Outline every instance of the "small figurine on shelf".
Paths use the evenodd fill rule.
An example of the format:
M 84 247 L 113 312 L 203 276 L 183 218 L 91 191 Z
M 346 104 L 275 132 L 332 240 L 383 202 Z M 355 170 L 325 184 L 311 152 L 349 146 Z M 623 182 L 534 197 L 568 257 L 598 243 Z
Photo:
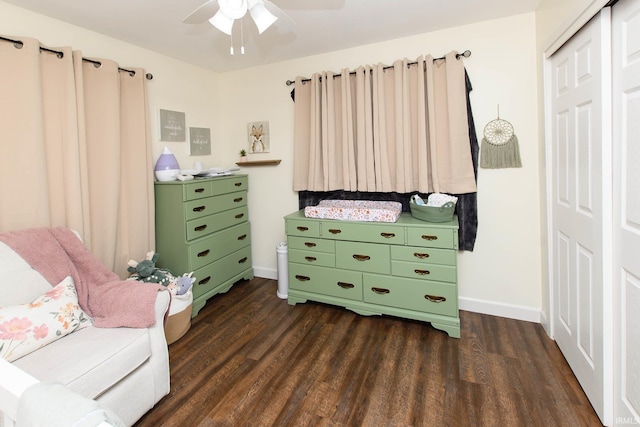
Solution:
M 240 155 L 240 161 L 242 162 L 246 162 L 247 160 L 247 154 L 245 149 L 241 149 L 239 153 Z

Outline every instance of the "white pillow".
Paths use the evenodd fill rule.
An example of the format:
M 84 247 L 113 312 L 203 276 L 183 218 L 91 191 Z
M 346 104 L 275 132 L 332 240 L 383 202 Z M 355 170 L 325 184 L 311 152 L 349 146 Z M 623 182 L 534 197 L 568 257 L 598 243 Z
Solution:
M 91 325 L 91 318 L 79 307 L 76 289 L 72 277 L 68 276 L 64 280 L 31 303 L 0 308 L 0 356 L 10 362 L 15 360 L 65 336 L 75 331 Z

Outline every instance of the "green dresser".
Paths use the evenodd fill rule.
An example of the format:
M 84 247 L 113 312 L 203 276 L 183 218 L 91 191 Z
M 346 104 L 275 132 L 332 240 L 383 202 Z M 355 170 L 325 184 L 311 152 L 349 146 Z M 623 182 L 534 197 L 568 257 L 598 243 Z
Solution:
M 288 303 L 293 305 L 311 300 L 341 306 L 363 315 L 389 315 L 429 322 L 436 328 L 444 331 L 453 337 L 460 338 L 460 324 L 458 306 L 457 273 L 458 224 L 457 217 L 452 221 L 444 223 L 429 223 L 414 218 L 408 213 L 403 213 L 396 223 L 355 222 L 306 218 L 302 209 L 285 217 L 288 251 L 289 284 Z
M 158 266 L 170 269 L 174 274 L 179 275 L 193 271 L 196 278 L 193 288 L 193 302 L 192 317 L 196 316 L 211 296 L 228 291 L 237 280 L 254 278 L 251 257 L 251 241 L 247 202 L 248 175 L 233 175 L 229 176 L 185 181 L 155 182 L 156 217 L 156 250 L 159 254 Z

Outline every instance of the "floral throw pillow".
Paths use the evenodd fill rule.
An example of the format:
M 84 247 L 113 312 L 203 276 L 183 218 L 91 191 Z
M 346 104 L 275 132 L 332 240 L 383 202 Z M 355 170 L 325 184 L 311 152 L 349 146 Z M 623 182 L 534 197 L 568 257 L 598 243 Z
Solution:
M 15 360 L 73 332 L 91 324 L 91 318 L 80 308 L 73 279 L 69 276 L 45 294 L 37 298 L 32 303 L 0 308 L 0 356 L 10 362 Z

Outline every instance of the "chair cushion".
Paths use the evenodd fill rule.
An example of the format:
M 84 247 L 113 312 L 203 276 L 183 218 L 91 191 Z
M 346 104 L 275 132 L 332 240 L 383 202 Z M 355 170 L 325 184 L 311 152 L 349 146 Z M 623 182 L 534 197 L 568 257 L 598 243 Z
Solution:
M 0 307 L 0 356 L 9 361 L 13 361 L 45 346 L 91 324 L 90 318 L 83 311 L 78 304 L 77 295 L 72 277 L 68 276 L 62 282 L 28 304 L 15 305 L 6 307 Z
M 66 385 L 73 391 L 86 397 L 95 399 L 146 361 L 151 354 L 148 329 L 126 328 L 98 328 L 90 326 L 65 337 L 13 362 L 18 367 L 41 381 L 56 382 Z
M 3 242 L 0 243 L 0 306 L 4 307 L 14 305 L 28 303 L 50 290 L 52 286 L 40 273 L 35 270 L 20 256 Z

